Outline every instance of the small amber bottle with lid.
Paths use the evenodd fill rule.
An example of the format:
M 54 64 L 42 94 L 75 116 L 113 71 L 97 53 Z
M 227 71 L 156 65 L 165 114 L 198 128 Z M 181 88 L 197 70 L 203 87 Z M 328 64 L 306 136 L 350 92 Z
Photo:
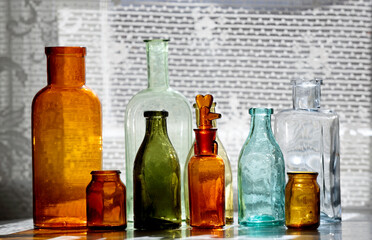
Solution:
M 288 228 L 300 228 L 315 229 L 319 226 L 320 222 L 320 193 L 319 186 L 316 181 L 318 174 L 317 172 L 287 172 L 289 179 L 285 191 L 285 223 Z
M 86 191 L 87 211 L 87 226 L 91 229 L 107 229 L 105 228 L 113 229 L 125 229 L 127 225 L 126 214 L 126 187 L 121 181 L 119 176 L 120 172 L 119 170 L 109 170 L 105 171 L 91 171 L 92 180 L 87 187 Z

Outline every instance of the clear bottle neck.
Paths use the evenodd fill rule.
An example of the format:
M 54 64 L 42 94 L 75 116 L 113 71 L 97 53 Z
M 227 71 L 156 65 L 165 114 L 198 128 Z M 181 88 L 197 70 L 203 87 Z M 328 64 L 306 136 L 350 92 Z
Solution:
M 86 49 L 83 47 L 45 47 L 45 53 L 47 57 L 47 67 L 48 85 L 51 85 L 61 87 L 82 87 L 85 83 L 85 61 Z
M 165 89 L 169 88 L 168 69 L 168 40 L 161 40 L 157 39 L 155 40 L 146 40 L 147 63 L 148 79 L 148 88 L 155 89 Z
M 250 134 L 251 137 L 255 136 L 259 136 L 260 138 L 264 137 L 268 138 L 273 136 L 272 130 L 271 127 L 271 115 L 274 111 L 272 109 L 262 108 L 250 108 L 249 113 L 252 117 L 251 121 Z
M 320 108 L 321 86 L 323 80 L 317 79 L 314 80 L 294 80 L 291 82 L 292 84 L 293 109 L 316 109 Z

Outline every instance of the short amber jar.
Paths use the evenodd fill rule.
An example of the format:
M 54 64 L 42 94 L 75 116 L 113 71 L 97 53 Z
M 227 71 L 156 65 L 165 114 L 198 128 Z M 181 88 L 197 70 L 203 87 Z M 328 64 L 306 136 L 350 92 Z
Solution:
M 126 212 L 126 190 L 125 186 L 120 179 L 120 171 L 116 170 L 112 170 L 108 171 L 91 171 L 92 180 L 87 187 L 86 191 L 87 211 L 87 227 L 93 229 L 102 229 L 111 228 L 125 229 L 127 225 Z
M 319 226 L 320 222 L 320 193 L 319 186 L 316 181 L 318 174 L 317 172 L 287 172 L 289 179 L 285 191 L 285 223 L 288 228 L 300 228 L 315 229 Z

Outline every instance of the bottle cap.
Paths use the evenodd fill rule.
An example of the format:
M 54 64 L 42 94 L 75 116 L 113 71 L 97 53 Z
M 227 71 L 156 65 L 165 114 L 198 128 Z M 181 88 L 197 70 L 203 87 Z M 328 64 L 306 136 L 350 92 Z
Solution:
M 212 106 L 213 100 L 213 96 L 208 94 L 204 96 L 202 95 L 197 95 L 195 99 L 196 99 L 196 103 L 198 108 L 200 112 L 200 119 L 198 127 L 200 129 L 209 129 L 213 128 L 212 121 L 212 120 L 221 118 L 221 114 L 211 112 L 210 110 Z

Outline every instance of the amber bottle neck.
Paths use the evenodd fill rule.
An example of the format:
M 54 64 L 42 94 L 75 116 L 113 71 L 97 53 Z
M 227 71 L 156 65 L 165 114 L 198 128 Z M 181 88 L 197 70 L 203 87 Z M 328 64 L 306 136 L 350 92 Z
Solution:
M 289 178 L 289 180 L 295 181 L 297 182 L 302 181 L 300 182 L 311 181 L 316 181 L 317 179 L 318 173 L 316 172 L 288 172 L 287 174 Z
M 216 135 L 217 129 L 194 129 L 195 135 L 195 142 L 194 151 L 195 155 L 216 155 L 217 153 L 217 148 Z
M 82 87 L 85 83 L 85 58 L 80 54 L 55 54 L 47 54 L 47 63 L 48 81 L 48 85 L 63 87 Z

